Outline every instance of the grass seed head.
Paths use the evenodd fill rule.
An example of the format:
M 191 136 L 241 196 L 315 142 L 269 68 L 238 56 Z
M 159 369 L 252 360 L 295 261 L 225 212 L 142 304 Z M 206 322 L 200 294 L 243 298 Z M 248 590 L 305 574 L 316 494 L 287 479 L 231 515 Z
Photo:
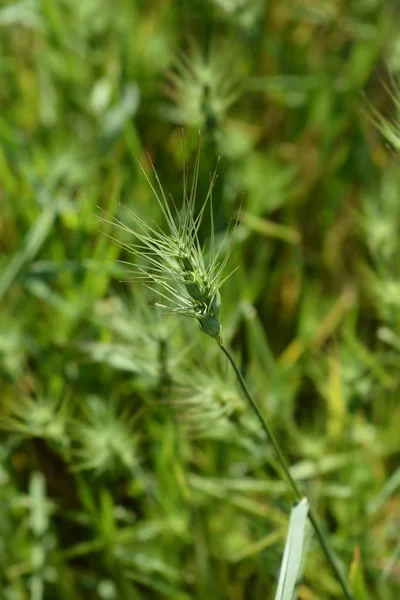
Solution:
M 51 396 L 44 395 L 40 395 L 36 398 L 25 395 L 19 397 L 17 402 L 11 400 L 6 402 L 4 408 L 4 413 L 0 419 L 0 429 L 8 430 L 27 438 L 41 438 L 53 443 L 59 448 L 64 449 L 68 447 L 69 443 L 69 439 L 67 433 L 67 428 L 70 418 L 68 403 L 64 400 L 55 399 Z
M 180 211 L 173 202 L 171 207 L 154 167 L 151 164 L 156 184 L 153 184 L 142 166 L 140 166 L 159 205 L 167 226 L 166 231 L 157 226 L 151 226 L 135 213 L 124 207 L 132 222 L 132 226 L 118 219 L 113 222 L 115 226 L 132 235 L 135 240 L 131 243 L 126 243 L 115 240 L 122 248 L 135 257 L 135 262 L 122 261 L 131 267 L 135 280 L 141 280 L 158 295 L 160 301 L 155 304 L 166 312 L 194 318 L 198 321 L 202 331 L 207 335 L 221 341 L 221 326 L 219 320 L 221 301 L 219 290 L 225 280 L 222 275 L 231 250 L 232 244 L 222 260 L 220 249 L 215 250 L 212 194 L 217 175 L 215 171 L 211 177 L 209 187 L 200 210 L 196 214 L 195 207 L 199 171 L 200 153 L 200 135 L 191 185 L 189 189 L 185 164 L 183 171 L 183 199 Z M 200 243 L 198 233 L 207 205 L 209 209 L 211 224 L 210 248 L 206 255 L 204 247 Z
M 210 356 L 207 360 L 202 359 L 200 364 L 192 361 L 190 371 L 184 369 L 178 370 L 174 385 L 172 386 L 169 400 L 167 400 L 173 408 L 176 420 L 186 429 L 192 438 L 225 439 L 233 439 L 237 434 L 236 426 L 245 411 L 245 405 L 238 389 L 234 378 L 231 373 L 226 373 L 223 363 Z
M 243 92 L 243 74 L 240 68 L 240 56 L 232 43 L 212 42 L 207 57 L 194 40 L 189 40 L 187 51 L 176 57 L 173 65 L 173 69 L 168 75 L 166 84 L 164 88 L 166 95 L 172 100 L 171 105 L 164 108 L 167 118 L 180 125 L 198 127 L 208 133 L 216 132 L 223 123 L 231 106 L 236 102 Z
M 122 408 L 113 400 L 106 402 L 97 397 L 90 397 L 84 409 L 85 421 L 76 419 L 71 425 L 71 432 L 74 442 L 73 456 L 74 454 L 75 470 L 89 470 L 98 475 L 107 473 L 111 476 L 118 474 L 121 470 L 132 471 L 137 463 L 137 450 L 138 440 L 135 433 L 134 418 L 127 410 Z
M 391 86 L 386 85 L 386 90 L 393 103 L 394 112 L 390 119 L 385 116 L 377 109 L 374 106 L 370 105 L 370 110 L 373 122 L 391 147 L 398 152 L 400 151 L 400 81 L 398 76 L 391 75 Z

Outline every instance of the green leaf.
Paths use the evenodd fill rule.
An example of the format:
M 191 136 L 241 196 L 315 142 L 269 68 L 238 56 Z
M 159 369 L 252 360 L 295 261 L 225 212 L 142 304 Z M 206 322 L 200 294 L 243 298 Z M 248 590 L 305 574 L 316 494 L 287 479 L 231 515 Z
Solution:
M 349 578 L 351 589 L 354 595 L 355 600 L 370 600 L 370 596 L 368 595 L 366 586 L 361 562 L 360 551 L 358 547 L 356 547 L 354 552 L 353 559 L 351 564 Z
M 31 527 L 34 534 L 39 537 L 45 533 L 48 527 L 48 509 L 46 505 L 46 487 L 45 480 L 42 474 L 38 472 L 32 474 L 29 487 L 31 506 Z
M 295 505 L 291 512 L 289 526 L 281 568 L 275 600 L 293 600 L 296 586 L 302 573 L 306 546 L 305 542 L 306 538 L 306 527 L 309 504 L 307 498 L 303 498 L 300 502 Z
M 18 275 L 24 266 L 30 263 L 35 257 L 51 231 L 56 213 L 55 205 L 49 203 L 37 218 L 29 231 L 23 240 L 20 247 L 11 258 L 8 264 L 4 269 L 0 277 L 0 299 L 3 297 Z

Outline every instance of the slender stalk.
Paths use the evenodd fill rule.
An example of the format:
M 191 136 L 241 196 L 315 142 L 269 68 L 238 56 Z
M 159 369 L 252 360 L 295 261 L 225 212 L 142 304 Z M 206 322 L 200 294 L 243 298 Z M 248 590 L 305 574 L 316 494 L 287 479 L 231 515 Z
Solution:
M 243 392 L 251 407 L 255 413 L 263 429 L 274 449 L 285 477 L 289 484 L 296 500 L 300 500 L 303 496 L 296 482 L 291 475 L 287 461 L 279 444 L 273 432 L 263 416 L 257 404 L 249 390 L 243 377 L 231 354 L 221 342 L 220 345 L 221 350 L 225 354 L 234 370 Z M 308 515 L 322 549 L 333 572 L 341 585 L 344 596 L 347 600 L 354 600 L 353 595 L 347 582 L 343 574 L 337 558 L 332 550 L 314 513 L 310 506 Z

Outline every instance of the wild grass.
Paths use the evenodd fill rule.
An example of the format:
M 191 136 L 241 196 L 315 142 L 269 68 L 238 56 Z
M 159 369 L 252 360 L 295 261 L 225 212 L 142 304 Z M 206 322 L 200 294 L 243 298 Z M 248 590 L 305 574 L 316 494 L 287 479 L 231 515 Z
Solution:
M 399 171 L 396 141 L 396 74 L 399 66 L 396 4 L 385 1 L 269 2 L 115 2 L 4 2 L 0 9 L 0 403 L 2 433 L 0 451 L 0 597 L 9 600 L 133 599 L 150 598 L 237 600 L 273 598 L 277 589 L 293 497 L 256 417 L 249 409 L 217 342 L 197 327 L 199 301 L 205 316 L 218 319 L 224 338 L 268 426 L 272 429 L 290 465 L 290 475 L 314 509 L 355 598 L 392 600 L 399 596 L 398 543 L 400 330 L 399 309 Z M 155 234 L 162 249 L 172 229 L 145 176 L 157 187 L 150 163 L 155 167 L 171 211 L 190 187 L 181 174 L 185 155 L 189 175 L 195 173 L 198 203 L 191 202 L 195 221 L 180 222 L 195 231 L 200 243 L 183 258 L 174 253 L 174 270 L 187 266 L 192 278 L 173 278 L 195 318 L 159 314 L 153 303 L 171 304 L 129 276 L 127 261 L 145 268 L 152 264 L 148 240 Z M 302 600 L 343 598 L 342 590 L 314 536 L 309 545 L 297 596 Z M 219 288 L 224 275 L 209 269 L 210 235 L 221 249 L 218 262 L 230 251 L 225 232 L 243 204 L 226 273 L 238 268 Z M 198 218 L 219 156 L 218 175 L 202 219 Z M 147 262 L 139 263 L 132 254 L 132 244 L 147 244 Z M 196 164 L 198 127 L 202 129 L 202 160 Z M 381 115 L 383 131 L 377 130 L 370 105 Z M 163 270 L 152 275 L 170 287 Z M 144 240 L 131 237 L 141 223 Z M 95 221 L 89 213 L 101 214 L 109 223 Z M 219 275 L 209 290 L 205 284 L 209 276 Z M 210 315 L 219 292 L 222 305 Z

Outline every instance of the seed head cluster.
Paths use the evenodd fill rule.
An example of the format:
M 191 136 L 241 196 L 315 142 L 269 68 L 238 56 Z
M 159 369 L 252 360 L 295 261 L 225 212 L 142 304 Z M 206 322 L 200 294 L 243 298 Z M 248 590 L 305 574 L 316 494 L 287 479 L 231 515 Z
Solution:
M 219 290 L 226 278 L 222 279 L 222 275 L 231 250 L 231 243 L 223 259 L 220 258 L 222 244 L 216 252 L 212 203 L 212 192 L 217 177 L 216 170 L 211 177 L 206 196 L 198 213 L 195 215 L 195 204 L 199 172 L 200 148 L 198 147 L 190 190 L 188 190 L 187 173 L 185 164 L 183 178 L 183 201 L 179 211 L 173 200 L 168 201 L 154 166 L 152 168 L 156 183 L 155 186 L 141 167 L 161 210 L 167 226 L 167 232 L 156 225 L 152 226 L 124 205 L 133 226 L 114 218 L 113 225 L 133 235 L 134 243 L 127 243 L 116 240 L 119 245 L 136 257 L 134 263 L 128 260 L 122 261 L 130 266 L 136 280 L 143 280 L 162 300 L 155 305 L 168 312 L 195 318 L 199 323 L 201 331 L 221 342 L 221 326 L 219 320 L 221 301 Z M 209 245 L 206 258 L 205 247 L 200 244 L 198 233 L 207 206 L 209 207 L 211 228 Z

